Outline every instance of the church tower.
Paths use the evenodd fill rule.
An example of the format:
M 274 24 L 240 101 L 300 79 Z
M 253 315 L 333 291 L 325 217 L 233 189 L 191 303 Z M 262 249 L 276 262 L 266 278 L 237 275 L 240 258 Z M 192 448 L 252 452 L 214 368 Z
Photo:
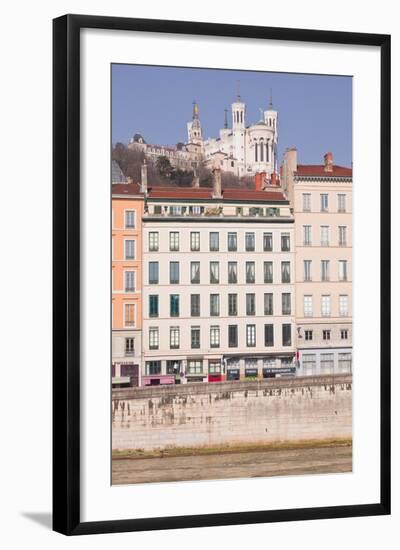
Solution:
M 273 108 L 272 99 L 272 89 L 270 93 L 270 98 L 269 102 L 268 109 L 264 111 L 264 121 L 270 130 L 272 135 L 269 141 L 270 154 L 271 164 L 274 172 L 277 173 L 278 168 L 277 163 L 277 153 L 278 131 L 278 115 L 277 111 Z
M 188 144 L 203 145 L 203 140 L 202 129 L 199 117 L 199 108 L 197 102 L 193 101 L 192 121 L 187 123 L 188 139 Z
M 245 118 L 246 106 L 239 94 L 236 101 L 232 103 L 232 135 L 233 155 L 237 162 L 238 175 L 242 175 L 244 173 L 246 160 L 245 135 Z

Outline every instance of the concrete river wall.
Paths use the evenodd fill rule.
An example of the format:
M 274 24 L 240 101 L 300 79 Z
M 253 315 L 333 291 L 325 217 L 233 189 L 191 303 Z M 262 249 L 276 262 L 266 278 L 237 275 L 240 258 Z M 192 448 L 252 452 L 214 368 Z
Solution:
M 271 379 L 247 382 L 202 383 L 171 386 L 113 390 L 112 396 L 112 442 L 114 450 L 140 449 L 147 451 L 175 447 L 198 447 L 297 442 L 315 440 L 347 439 L 352 437 L 352 375 L 328 375 L 322 376 Z

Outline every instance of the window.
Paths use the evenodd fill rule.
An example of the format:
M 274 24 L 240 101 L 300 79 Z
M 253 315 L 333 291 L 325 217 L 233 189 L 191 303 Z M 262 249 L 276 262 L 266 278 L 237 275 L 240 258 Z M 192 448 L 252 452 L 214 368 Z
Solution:
M 282 296 L 282 315 L 290 315 L 291 313 L 291 294 L 289 293 L 283 293 Z
M 162 206 L 160 205 L 154 205 L 154 214 L 158 214 L 158 215 L 162 213 Z
M 179 232 L 170 232 L 169 235 L 169 247 L 170 251 L 179 251 Z
M 322 353 L 320 357 L 320 370 L 321 374 L 328 374 L 333 373 L 334 367 L 334 354 L 332 353 Z
M 308 341 L 312 341 L 313 337 L 313 331 L 311 330 L 305 330 L 304 332 L 305 336 L 305 340 Z
M 273 283 L 273 263 L 270 261 L 266 261 L 268 262 L 264 262 L 264 283 Z
M 347 281 L 347 260 L 339 260 L 339 280 L 342 281 Z
M 182 213 L 182 206 L 180 205 L 173 205 L 175 206 L 170 206 L 170 214 L 173 216 L 180 216 Z
M 303 264 L 304 268 L 304 281 L 310 281 L 312 280 L 311 271 L 311 267 L 312 263 L 311 260 L 304 260 Z
M 303 202 L 303 212 L 310 212 L 311 210 L 311 194 L 309 193 L 304 193 L 302 194 Z
M 135 326 L 135 305 L 133 304 L 125 304 L 124 307 L 125 310 L 124 315 L 125 321 L 124 323 L 126 327 L 131 327 Z
M 170 327 L 170 349 L 179 349 L 180 341 L 180 334 L 179 327 Z
M 177 360 L 167 360 L 166 365 L 166 370 L 167 374 L 171 374 L 175 375 L 180 374 L 181 370 L 181 361 Z
M 245 362 L 245 377 L 248 378 L 257 378 L 258 376 L 258 372 L 257 359 L 246 359 Z
M 173 317 L 179 317 L 179 308 L 180 304 L 179 295 L 175 294 L 171 294 L 170 297 L 170 316 Z
M 126 210 L 125 213 L 125 228 L 129 229 L 135 227 L 135 211 L 133 210 Z
M 158 262 L 149 262 L 149 284 L 158 284 L 159 280 L 159 266 Z
M 200 294 L 191 294 L 190 296 L 191 310 L 191 316 L 200 316 Z
M 157 375 L 161 374 L 161 361 L 146 361 L 145 365 L 146 371 L 146 375 Z
M 272 324 L 265 324 L 264 327 L 264 338 L 265 342 L 264 342 L 266 347 L 270 347 L 274 345 L 274 325 Z
M 210 329 L 210 346 L 211 348 L 215 348 L 220 346 L 220 327 L 218 326 L 211 326 Z
M 149 251 L 158 251 L 159 249 L 159 233 L 157 232 L 149 232 L 149 237 L 148 235 L 149 243 Z
M 303 298 L 303 302 L 304 316 L 307 317 L 312 317 L 313 315 L 313 302 L 312 295 L 305 295 Z
M 322 295 L 321 300 L 321 312 L 322 316 L 330 316 L 331 314 L 331 299 L 330 295 Z
M 125 240 L 125 259 L 127 260 L 134 259 L 135 257 L 135 241 L 133 240 Z
M 192 349 L 196 349 L 200 348 L 200 327 L 196 326 L 192 326 L 194 327 L 191 327 L 191 347 Z
M 329 281 L 329 260 L 321 260 L 321 281 Z
M 191 284 L 200 284 L 200 262 L 191 262 L 190 265 L 191 280 Z
M 329 246 L 329 226 L 321 226 L 320 228 L 321 246 Z
M 228 251 L 236 251 L 237 249 L 237 233 L 235 232 L 229 232 L 228 235 L 228 246 L 227 244 Z
M 339 315 L 342 316 L 347 316 L 348 314 L 348 295 L 340 295 L 339 298 Z
M 174 262 L 170 262 L 170 284 L 179 284 L 179 262 L 175 262 L 174 260 Z
M 159 296 L 157 295 L 149 295 L 149 317 L 158 317 L 159 315 Z
M 255 294 L 246 294 L 246 315 L 253 315 L 257 314 L 255 312 L 256 305 L 255 307 Z
M 312 242 L 311 233 L 311 225 L 304 225 L 303 228 L 303 245 L 306 246 L 311 246 Z
M 231 284 L 236 284 L 237 282 L 237 262 L 228 262 L 228 283 Z
M 229 325 L 228 328 L 228 346 L 231 347 L 237 347 L 238 345 L 238 326 L 236 325 Z
M 134 292 L 135 290 L 135 272 L 133 271 L 125 271 L 125 292 Z
M 246 283 L 250 284 L 255 283 L 255 262 L 246 262 Z
M 217 374 L 221 373 L 221 365 L 220 361 L 209 361 L 209 370 L 208 368 L 209 374 Z
M 273 294 L 271 293 L 265 293 L 264 296 L 264 315 L 273 315 Z
M 159 347 L 159 332 L 158 327 L 150 327 L 149 330 L 149 349 L 158 349 Z
M 338 356 L 338 368 L 339 372 L 344 373 L 350 373 L 352 368 L 352 355 L 349 351 L 345 353 L 339 353 Z
M 325 341 L 329 341 L 331 336 L 331 330 L 327 329 L 329 330 L 323 330 L 323 340 Z
M 125 355 L 128 356 L 132 356 L 135 354 L 134 345 L 134 338 L 130 337 L 129 338 L 125 338 Z
M 209 250 L 212 251 L 218 251 L 219 249 L 219 233 L 217 232 L 210 232 L 209 237 Z
M 232 316 L 233 315 L 237 315 L 237 294 L 228 294 L 228 315 Z
M 346 246 L 347 244 L 347 227 L 345 226 L 340 226 L 338 227 L 339 231 L 339 246 Z
M 281 262 L 281 282 L 284 283 L 290 283 L 290 262 L 288 262 L 284 261 L 286 262 Z
M 303 369 L 306 375 L 310 375 L 316 372 L 316 354 L 303 354 L 302 358 L 303 364 Z
M 246 325 L 246 343 L 247 347 L 254 347 L 256 344 L 256 326 L 253 324 L 249 325 Z
M 291 324 L 283 324 L 282 327 L 282 345 L 285 346 L 291 346 Z
M 200 251 L 200 232 L 191 232 L 190 235 L 190 245 L 191 251 Z
M 203 362 L 200 360 L 189 360 L 187 366 L 187 373 L 190 374 L 202 374 L 203 370 Z
M 254 251 L 255 249 L 255 235 L 254 233 L 246 232 L 245 235 L 245 250 L 248 251 Z
M 340 331 L 342 341 L 343 340 L 347 340 L 348 338 L 348 329 L 341 329 Z
M 219 316 L 220 314 L 220 298 L 219 294 L 210 294 L 210 316 Z
M 273 248 L 272 233 L 264 233 L 263 238 L 263 247 L 264 251 L 272 251 Z
M 338 194 L 338 212 L 346 212 L 346 195 L 344 194 Z
M 328 194 L 321 194 L 320 196 L 321 212 L 327 211 L 328 209 Z
M 210 262 L 210 283 L 213 284 L 218 284 L 219 282 L 219 262 Z
M 290 234 L 288 233 L 282 233 L 281 236 L 281 251 L 290 251 Z

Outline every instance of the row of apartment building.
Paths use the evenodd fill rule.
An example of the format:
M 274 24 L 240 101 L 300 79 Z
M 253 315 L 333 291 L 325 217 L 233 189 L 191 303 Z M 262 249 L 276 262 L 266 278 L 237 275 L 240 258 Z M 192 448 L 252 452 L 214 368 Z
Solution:
M 148 185 L 146 166 L 143 166 L 141 185 L 131 182 L 113 183 L 112 188 L 112 378 L 115 385 L 131 384 L 144 385 L 247 379 L 287 375 L 350 372 L 352 361 L 352 169 L 333 165 L 332 156 L 329 152 L 321 165 L 298 165 L 296 149 L 286 151 L 279 180 L 263 178 L 263 174 L 256 174 L 255 190 L 221 188 L 221 171 L 215 169 L 213 188 L 152 187 Z

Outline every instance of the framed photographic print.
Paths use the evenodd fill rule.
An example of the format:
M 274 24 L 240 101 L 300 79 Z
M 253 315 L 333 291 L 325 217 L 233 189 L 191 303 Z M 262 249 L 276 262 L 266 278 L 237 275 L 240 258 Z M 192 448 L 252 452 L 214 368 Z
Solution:
M 68 535 L 388 514 L 390 509 L 390 36 L 383 35 L 74 15 L 54 19 L 54 530 Z

